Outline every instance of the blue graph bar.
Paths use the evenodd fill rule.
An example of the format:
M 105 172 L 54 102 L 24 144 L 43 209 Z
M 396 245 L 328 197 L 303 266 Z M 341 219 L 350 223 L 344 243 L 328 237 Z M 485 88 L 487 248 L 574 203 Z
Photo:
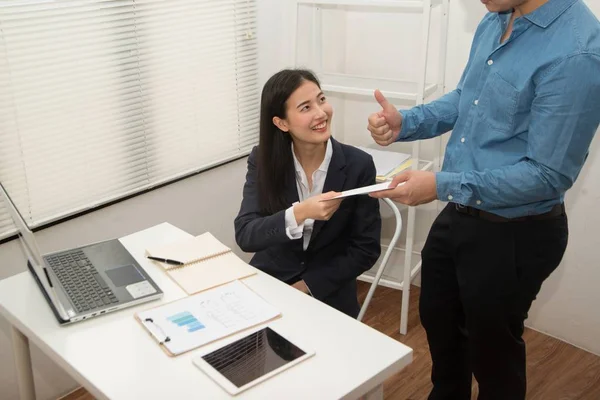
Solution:
M 183 318 L 175 322 L 178 326 L 185 326 L 196 322 L 197 320 L 194 316 L 190 316 L 190 317 Z
M 184 311 L 186 312 L 181 312 L 167 318 L 171 322 L 181 327 L 187 327 L 188 332 L 192 333 L 206 327 L 194 316 L 190 312 Z
M 205 326 L 203 324 L 196 320 L 197 321 L 193 323 L 188 326 L 188 332 L 194 332 L 198 330 L 203 329 Z
M 181 312 L 170 317 L 167 318 L 171 321 L 173 321 L 179 319 L 186 316 L 190 316 L 191 315 L 189 312 L 185 311 L 186 312 Z

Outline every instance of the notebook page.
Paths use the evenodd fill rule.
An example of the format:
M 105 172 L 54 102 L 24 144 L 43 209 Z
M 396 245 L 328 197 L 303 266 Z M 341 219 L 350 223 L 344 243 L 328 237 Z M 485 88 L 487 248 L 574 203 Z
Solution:
M 209 232 L 207 232 L 198 236 L 185 239 L 159 246 L 159 247 L 147 249 L 147 255 L 155 257 L 174 260 L 182 262 L 186 264 L 207 258 L 230 251 L 231 250 Z M 169 269 L 173 266 L 162 263 L 161 264 L 165 269 Z
M 200 262 L 188 265 L 182 268 L 178 268 L 172 269 L 167 272 L 172 279 L 183 289 L 189 294 L 193 294 L 234 280 L 241 279 L 256 274 L 257 270 L 253 267 L 249 265 L 232 252 L 228 252 L 219 256 L 213 257 Z
M 167 335 L 170 340 L 163 344 L 170 352 L 176 355 L 270 320 L 280 315 L 279 311 L 265 301 L 261 297 L 239 281 L 233 281 L 228 284 L 152 309 L 141 312 L 137 314 L 144 325 L 158 340 L 163 341 Z M 146 322 L 146 318 L 152 319 L 152 323 Z

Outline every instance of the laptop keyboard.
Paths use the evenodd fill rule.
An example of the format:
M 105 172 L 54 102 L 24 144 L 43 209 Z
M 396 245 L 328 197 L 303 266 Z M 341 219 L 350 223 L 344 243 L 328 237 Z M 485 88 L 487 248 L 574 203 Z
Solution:
M 103 278 L 98 273 L 96 269 L 81 250 L 76 250 L 71 252 L 46 257 L 47 261 L 57 276 L 60 282 L 70 298 L 76 309 L 79 313 L 88 311 L 118 303 L 118 300 Z

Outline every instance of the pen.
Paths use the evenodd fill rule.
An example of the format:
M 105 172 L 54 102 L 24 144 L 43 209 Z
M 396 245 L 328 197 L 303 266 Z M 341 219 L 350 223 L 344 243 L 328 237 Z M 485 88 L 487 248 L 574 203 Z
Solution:
M 179 261 L 169 259 L 161 258 L 157 257 L 147 256 L 147 258 L 153 260 L 161 262 L 172 265 L 184 265 L 184 263 Z

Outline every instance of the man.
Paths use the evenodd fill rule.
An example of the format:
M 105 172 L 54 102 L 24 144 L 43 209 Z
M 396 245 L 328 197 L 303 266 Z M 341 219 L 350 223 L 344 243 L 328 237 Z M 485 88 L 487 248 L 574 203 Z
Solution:
M 479 383 L 479 399 L 524 399 L 526 394 L 525 347 L 522 336 L 527 313 L 543 282 L 560 263 L 567 244 L 568 228 L 563 201 L 565 192 L 573 185 L 586 159 L 589 147 L 600 121 L 600 23 L 581 0 L 481 0 L 490 12 L 484 17 L 475 34 L 468 62 L 457 88 L 436 101 L 399 113 L 378 90 L 375 96 L 383 110 L 370 116 L 368 128 L 377 143 L 385 146 L 393 142 L 428 139 L 453 129 L 447 148 L 442 172 L 408 171 L 394 178 L 395 190 L 376 193 L 372 197 L 388 197 L 409 205 L 418 205 L 438 199 L 449 202 L 433 224 L 422 253 L 421 321 L 427 333 L 433 363 L 431 399 L 470 400 L 472 372 Z

